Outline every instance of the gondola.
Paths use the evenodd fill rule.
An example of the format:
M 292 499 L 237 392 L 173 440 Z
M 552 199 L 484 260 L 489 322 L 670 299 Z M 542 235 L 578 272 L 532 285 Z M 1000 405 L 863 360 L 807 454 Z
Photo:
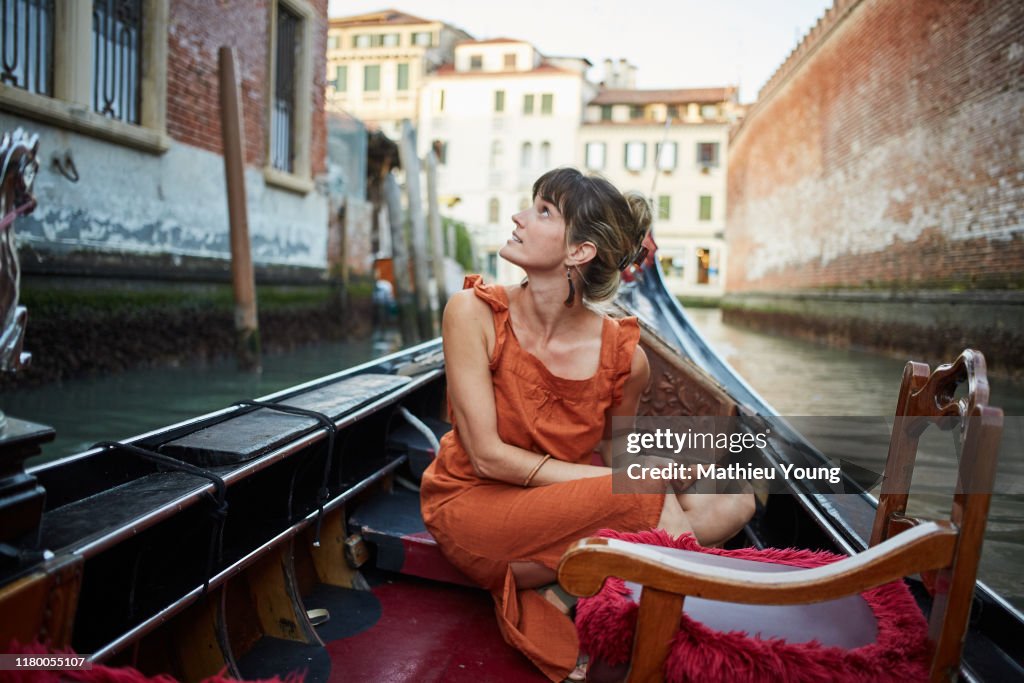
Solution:
M 444 559 L 420 518 L 417 482 L 447 428 L 444 362 L 440 340 L 435 340 L 274 394 L 237 403 L 181 423 L 22 470 L 21 463 L 50 434 L 45 427 L 10 420 L 0 473 L 0 646 L 26 657 L 78 652 L 86 665 L 133 669 L 146 676 L 166 673 L 186 682 L 220 674 L 248 680 L 301 672 L 310 680 L 508 681 L 545 680 L 522 655 L 501 642 L 488 597 Z M 619 292 L 616 315 L 638 315 L 653 378 L 641 401 L 642 415 L 773 416 L 775 411 L 705 343 L 665 285 L 652 257 Z M 846 555 L 867 548 L 876 502 L 870 495 L 797 490 L 767 496 L 763 510 L 732 545 L 823 549 Z M 1024 616 L 979 582 L 961 669 L 963 679 L 1000 681 L 1024 678 Z M 793 429 L 778 429 L 761 456 L 774 463 L 816 454 L 816 448 Z M 910 580 L 923 612 L 930 609 L 929 595 Z

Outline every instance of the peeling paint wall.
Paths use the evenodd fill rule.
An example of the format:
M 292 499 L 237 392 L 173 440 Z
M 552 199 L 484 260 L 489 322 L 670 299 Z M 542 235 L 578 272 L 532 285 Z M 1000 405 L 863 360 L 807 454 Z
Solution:
M 729 292 L 872 286 L 901 287 L 1021 287 L 1024 280 L 1024 4 L 1010 0 L 949 3 L 938 0 L 839 0 L 760 93 L 760 98 L 731 139 L 726 237 L 730 249 Z
M 0 127 L 7 129 L 21 126 L 40 134 L 40 170 L 34 186 L 39 205 L 33 214 L 18 220 L 16 230 L 19 242 L 46 256 L 76 250 L 93 250 L 129 254 L 166 254 L 227 259 L 229 254 L 227 200 L 223 158 L 214 153 L 175 142 L 163 156 L 141 152 L 0 112 Z M 326 197 L 318 192 L 301 195 L 266 186 L 261 171 L 250 167 L 246 172 L 249 226 L 253 258 L 257 264 L 325 268 L 328 212 Z M 56 172 L 50 162 L 54 154 L 71 153 L 81 179 L 74 184 Z

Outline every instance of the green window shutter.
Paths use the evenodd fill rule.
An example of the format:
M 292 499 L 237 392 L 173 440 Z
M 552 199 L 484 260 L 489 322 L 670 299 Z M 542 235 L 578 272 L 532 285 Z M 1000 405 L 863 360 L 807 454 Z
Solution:
M 706 221 L 710 221 L 712 218 L 712 197 L 708 195 L 701 195 L 700 199 L 699 220 Z

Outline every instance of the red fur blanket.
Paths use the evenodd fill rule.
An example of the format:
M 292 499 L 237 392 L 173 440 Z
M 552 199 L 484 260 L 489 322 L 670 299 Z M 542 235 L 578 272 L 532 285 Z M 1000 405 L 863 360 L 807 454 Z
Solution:
M 822 645 L 817 642 L 789 643 L 782 640 L 752 638 L 742 631 L 720 632 L 709 628 L 683 614 L 678 632 L 666 663 L 665 678 L 669 683 L 696 681 L 782 681 L 796 683 L 824 681 L 910 681 L 927 680 L 929 655 L 926 621 L 905 583 L 897 581 L 865 591 L 862 595 L 877 619 L 878 635 L 874 643 L 850 650 Z M 612 667 L 628 662 L 631 652 L 638 607 L 622 580 L 611 577 L 597 595 L 579 601 L 576 620 L 582 651 Z M 752 549 L 726 550 L 702 547 L 690 534 L 674 539 L 664 531 L 652 530 L 647 532 L 625 533 L 604 530 L 600 535 L 610 538 L 744 559 L 809 568 L 844 559 L 841 555 L 797 549 Z

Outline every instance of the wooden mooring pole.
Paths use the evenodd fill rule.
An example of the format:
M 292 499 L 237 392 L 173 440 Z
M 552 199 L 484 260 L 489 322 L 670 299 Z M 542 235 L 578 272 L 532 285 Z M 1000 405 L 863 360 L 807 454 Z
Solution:
M 383 181 L 383 196 L 386 204 L 392 240 L 393 268 L 395 283 L 395 293 L 403 345 L 408 346 L 420 341 L 417 330 L 417 323 L 414 298 L 410 282 L 409 256 L 404 233 L 404 214 L 401 201 L 401 191 L 393 173 L 388 172 Z
M 222 45 L 219 50 L 219 82 L 222 140 L 228 201 L 231 266 L 235 305 L 236 351 L 239 368 L 244 370 L 259 371 L 261 358 L 253 264 L 251 259 L 244 172 L 244 134 L 239 83 L 236 76 L 234 48 Z
M 429 274 L 427 265 L 428 253 L 425 218 L 423 209 L 420 179 L 420 162 L 416 152 L 415 131 L 407 118 L 402 123 L 402 135 L 399 147 L 401 163 L 406 175 L 406 187 L 411 227 L 412 254 L 415 288 L 416 314 L 421 339 L 431 339 L 435 334 L 429 291 Z
M 425 160 L 427 183 L 428 220 L 431 243 L 431 255 L 437 294 L 439 319 L 447 302 L 448 298 L 444 252 L 445 237 L 443 233 L 439 207 L 437 183 L 437 158 L 432 148 L 427 153 Z

